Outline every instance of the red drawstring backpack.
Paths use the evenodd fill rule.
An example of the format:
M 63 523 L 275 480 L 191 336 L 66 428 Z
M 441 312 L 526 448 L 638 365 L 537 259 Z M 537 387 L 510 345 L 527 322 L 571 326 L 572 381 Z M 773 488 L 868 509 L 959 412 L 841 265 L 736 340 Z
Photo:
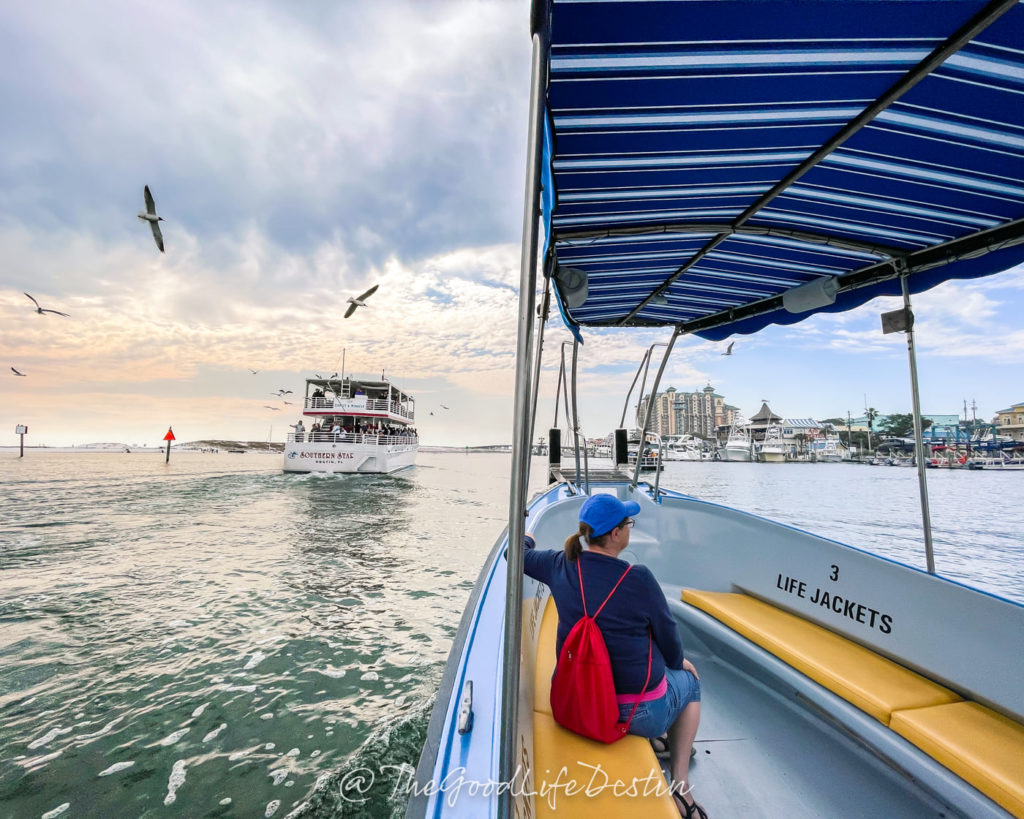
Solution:
M 576 561 L 584 612 L 584 616 L 575 623 L 562 646 L 551 685 L 550 699 L 553 717 L 558 724 L 580 735 L 606 743 L 614 743 L 627 733 L 640 699 L 634 705 L 629 717 L 624 723 L 619 721 L 619 712 L 611 665 L 606 644 L 595 620 L 633 566 L 628 567 L 593 616 L 588 616 L 580 564 L 582 560 L 579 556 Z M 640 698 L 646 691 L 649 683 L 651 667 L 651 648 L 649 644 L 647 677 Z

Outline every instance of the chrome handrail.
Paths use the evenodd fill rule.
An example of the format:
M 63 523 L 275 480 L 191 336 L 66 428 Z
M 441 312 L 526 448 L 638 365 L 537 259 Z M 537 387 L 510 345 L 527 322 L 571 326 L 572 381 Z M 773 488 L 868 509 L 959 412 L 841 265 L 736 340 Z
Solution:
M 631 486 L 632 489 L 638 486 L 641 460 L 642 448 L 651 418 L 658 387 L 670 356 L 676 340 L 682 332 L 678 326 L 674 329 L 671 339 L 666 346 L 666 350 L 654 381 L 652 385 L 651 398 L 647 405 L 644 421 L 640 433 L 640 441 L 641 453 L 638 453 L 638 457 Z M 652 345 L 651 351 L 656 345 Z

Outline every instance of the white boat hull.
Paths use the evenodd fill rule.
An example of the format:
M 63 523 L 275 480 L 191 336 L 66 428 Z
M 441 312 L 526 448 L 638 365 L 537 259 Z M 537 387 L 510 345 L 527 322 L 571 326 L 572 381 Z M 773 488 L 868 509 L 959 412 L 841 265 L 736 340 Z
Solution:
M 786 456 L 784 452 L 768 451 L 762 451 L 759 454 L 761 461 L 767 463 L 784 463 L 786 460 Z
M 720 451 L 721 460 L 733 462 L 750 462 L 752 458 L 749 447 L 739 448 L 731 448 L 727 446 Z
M 285 447 L 283 470 L 287 472 L 307 473 L 372 474 L 388 474 L 414 465 L 418 447 L 417 443 L 377 443 L 319 442 L 289 442 Z

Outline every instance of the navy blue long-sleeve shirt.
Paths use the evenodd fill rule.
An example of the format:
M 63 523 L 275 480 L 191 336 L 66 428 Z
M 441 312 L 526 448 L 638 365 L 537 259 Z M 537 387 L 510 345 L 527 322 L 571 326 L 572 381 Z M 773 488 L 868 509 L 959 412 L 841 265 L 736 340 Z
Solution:
M 659 585 L 647 567 L 637 564 L 631 570 L 597 618 L 609 653 L 617 694 L 639 694 L 647 677 L 648 633 L 652 635 L 649 691 L 662 682 L 665 667 L 682 668 L 683 646 L 674 621 Z M 559 616 L 556 649 L 557 657 L 570 630 L 584 614 L 576 563 L 568 560 L 563 550 L 538 550 L 530 536 L 525 538 L 524 570 L 527 575 L 547 585 L 551 590 Z M 592 616 L 629 565 L 626 561 L 585 550 L 580 558 L 588 611 Z

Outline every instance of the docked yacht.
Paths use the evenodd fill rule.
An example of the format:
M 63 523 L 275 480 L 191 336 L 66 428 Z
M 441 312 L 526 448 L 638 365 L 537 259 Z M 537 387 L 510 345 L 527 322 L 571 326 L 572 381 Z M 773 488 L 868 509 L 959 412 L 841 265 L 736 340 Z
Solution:
M 413 465 L 419 445 L 418 436 L 414 427 L 415 403 L 413 398 L 386 380 L 366 380 L 346 376 L 332 379 L 312 378 L 306 380 L 302 418 L 287 437 L 283 468 L 284 472 L 367 473 L 391 473 Z
M 737 418 L 731 429 L 726 443 L 719 451 L 719 460 L 734 462 L 750 462 L 753 458 L 753 445 L 751 437 L 747 429 L 747 420 Z
M 787 448 L 783 440 L 781 427 L 773 424 L 766 429 L 764 440 L 757 444 L 757 460 L 766 463 L 781 463 L 787 460 Z
M 700 443 L 691 436 L 684 435 L 673 438 L 666 438 L 662 456 L 664 461 L 701 461 L 701 454 Z

